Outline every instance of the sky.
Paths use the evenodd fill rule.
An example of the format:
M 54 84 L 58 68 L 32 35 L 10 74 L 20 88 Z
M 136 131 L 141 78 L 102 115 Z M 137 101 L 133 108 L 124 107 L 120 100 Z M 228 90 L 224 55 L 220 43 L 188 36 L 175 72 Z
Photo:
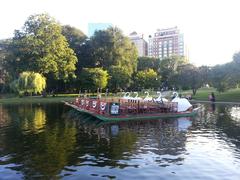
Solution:
M 77 28 L 88 34 L 88 23 L 110 23 L 122 29 L 125 35 L 135 31 L 140 34 L 144 34 L 145 39 L 148 40 L 148 36 L 153 34 L 158 29 L 177 26 L 184 35 L 185 43 L 189 53 L 190 62 L 198 66 L 203 65 L 213 65 L 226 63 L 231 61 L 234 53 L 240 51 L 240 25 L 239 21 L 240 13 L 239 9 L 240 5 L 240 0 L 85 0 L 6 0 L 2 0 L 0 8 L 0 39 L 12 37 L 15 29 L 20 29 L 31 14 L 46 13 L 53 17 L 62 24 L 68 24 Z

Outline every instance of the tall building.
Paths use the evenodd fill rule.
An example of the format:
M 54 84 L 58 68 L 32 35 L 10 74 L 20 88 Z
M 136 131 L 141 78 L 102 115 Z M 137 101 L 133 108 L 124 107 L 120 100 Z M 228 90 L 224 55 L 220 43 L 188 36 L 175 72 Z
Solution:
M 90 36 L 94 35 L 95 31 L 101 30 L 105 30 L 113 25 L 110 23 L 89 23 L 88 26 L 88 37 L 92 37 Z
M 132 32 L 129 36 L 130 40 L 134 43 L 137 48 L 138 52 L 138 56 L 147 56 L 147 50 L 148 50 L 147 46 L 147 42 L 143 39 L 143 35 L 139 35 L 135 32 Z
M 172 27 L 174 28 L 163 29 L 159 29 L 155 32 L 153 37 L 150 36 L 149 39 L 148 52 L 148 56 L 162 59 L 166 57 L 171 57 L 169 56 L 175 55 L 184 56 L 184 44 L 183 33 L 182 35 L 177 27 Z

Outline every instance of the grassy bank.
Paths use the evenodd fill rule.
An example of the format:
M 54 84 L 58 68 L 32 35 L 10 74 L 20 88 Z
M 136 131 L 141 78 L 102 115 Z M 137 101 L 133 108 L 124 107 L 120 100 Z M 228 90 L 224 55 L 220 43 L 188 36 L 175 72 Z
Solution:
M 63 101 L 71 101 L 75 99 L 78 95 L 79 94 L 58 94 L 54 97 L 50 96 L 44 98 L 42 97 L 25 97 L 19 98 L 21 97 L 15 97 L 11 95 L 3 96 L 5 97 L 0 98 L 0 104 L 4 104 L 31 103 L 57 103 Z M 226 91 L 228 92 L 220 93 L 215 90 L 216 89 L 210 88 L 203 88 L 198 90 L 196 95 L 192 97 L 195 100 L 208 101 L 208 95 L 212 92 L 214 92 L 215 93 L 216 101 L 235 102 L 240 102 L 240 89 L 233 89 Z M 192 91 L 181 91 L 183 92 L 178 92 L 184 95 L 192 94 Z M 121 94 L 122 93 L 118 94 L 121 95 Z M 112 96 L 112 94 L 109 95 Z
M 13 104 L 30 103 L 56 103 L 64 101 L 70 101 L 74 100 L 77 95 L 64 95 L 66 96 L 61 95 L 60 96 L 52 97 L 53 96 L 45 97 L 21 97 L 23 98 L 18 97 L 4 98 L 0 99 L 0 104 Z
M 214 92 L 216 99 L 216 101 L 220 101 L 233 102 L 240 102 L 240 89 L 231 89 L 223 93 L 220 93 L 215 90 L 216 89 L 210 88 L 203 88 L 198 90 L 196 95 L 192 98 L 196 100 L 208 101 L 208 95 L 212 92 Z M 183 94 L 192 94 L 192 92 L 190 91 L 183 91 Z

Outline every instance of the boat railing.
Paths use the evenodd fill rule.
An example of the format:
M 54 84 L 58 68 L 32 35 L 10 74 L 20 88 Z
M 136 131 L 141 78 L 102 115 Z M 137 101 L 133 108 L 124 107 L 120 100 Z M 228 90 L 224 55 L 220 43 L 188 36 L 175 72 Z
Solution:
M 157 102 L 146 102 L 139 100 L 129 100 L 118 98 L 101 99 L 87 98 L 77 98 L 74 103 L 76 106 L 83 110 L 86 110 L 93 113 L 107 115 L 122 115 L 135 114 L 156 113 L 166 113 L 177 112 L 177 103 L 173 102 L 155 103 Z

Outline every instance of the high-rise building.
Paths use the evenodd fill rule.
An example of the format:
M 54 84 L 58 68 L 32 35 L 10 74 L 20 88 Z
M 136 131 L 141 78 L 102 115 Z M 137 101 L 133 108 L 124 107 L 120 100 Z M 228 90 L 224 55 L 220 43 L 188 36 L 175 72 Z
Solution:
M 94 35 L 95 31 L 101 30 L 105 30 L 113 25 L 110 23 L 89 23 L 88 26 L 88 37 L 92 37 L 90 36 Z
M 143 35 L 139 35 L 135 32 L 132 32 L 129 36 L 130 40 L 134 43 L 137 48 L 138 52 L 138 56 L 140 57 L 145 56 L 147 56 L 147 50 L 148 50 L 147 46 L 147 42 L 143 39 Z
M 171 57 L 169 56 L 175 55 L 184 56 L 184 44 L 183 33 L 182 35 L 177 27 L 172 27 L 174 28 L 163 29 L 159 29 L 155 32 L 153 37 L 149 36 L 148 52 L 148 56 L 162 59 L 166 57 Z

